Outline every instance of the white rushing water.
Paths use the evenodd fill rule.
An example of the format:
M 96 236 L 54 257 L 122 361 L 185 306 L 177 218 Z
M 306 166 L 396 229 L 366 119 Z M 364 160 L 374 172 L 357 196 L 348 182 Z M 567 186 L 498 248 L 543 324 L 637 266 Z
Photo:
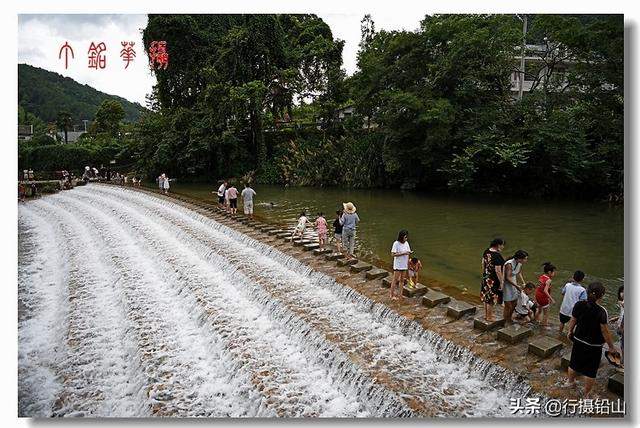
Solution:
M 91 185 L 21 204 L 19 210 L 19 414 L 25 416 L 194 416 L 217 417 L 276 416 L 360 417 L 399 416 L 510 416 L 508 399 L 527 395 L 530 387 L 519 378 L 426 330 L 281 252 L 198 213 L 161 198 L 123 188 Z

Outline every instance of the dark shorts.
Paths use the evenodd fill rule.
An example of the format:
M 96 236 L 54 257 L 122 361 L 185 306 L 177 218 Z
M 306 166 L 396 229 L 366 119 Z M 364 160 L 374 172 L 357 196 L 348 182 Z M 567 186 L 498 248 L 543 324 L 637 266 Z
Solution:
M 229 199 L 231 209 L 232 208 L 237 208 L 237 198 L 233 199 Z
M 224 202 L 224 196 L 218 196 L 218 202 L 221 204 L 225 203 Z
M 564 324 L 568 323 L 571 319 L 572 318 L 561 313 L 559 315 L 559 319 L 562 324 Z

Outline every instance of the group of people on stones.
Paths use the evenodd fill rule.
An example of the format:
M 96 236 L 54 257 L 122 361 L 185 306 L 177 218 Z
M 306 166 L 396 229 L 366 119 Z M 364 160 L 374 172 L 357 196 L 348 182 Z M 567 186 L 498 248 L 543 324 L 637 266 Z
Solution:
M 585 376 L 584 392 L 587 397 L 593 386 L 602 357 L 605 342 L 609 348 L 603 355 L 616 367 L 622 367 L 623 355 L 616 350 L 609 327 L 609 322 L 615 322 L 617 332 L 620 337 L 622 353 L 624 350 L 624 290 L 621 286 L 618 291 L 618 305 L 620 309 L 620 316 L 610 321 L 607 310 L 602 306 L 602 300 L 606 290 L 601 282 L 592 282 L 586 288 L 583 284 L 585 273 L 577 269 L 561 290 L 562 298 L 559 311 L 559 334 L 563 334 L 564 328 L 568 325 L 567 337 L 573 344 L 570 361 L 568 385 L 574 386 L 577 375 Z M 503 305 L 503 317 L 506 323 L 538 323 L 544 328 L 548 328 L 548 317 L 551 305 L 556 302 L 551 293 L 553 279 L 556 275 L 557 269 L 550 261 L 542 264 L 542 273 L 538 278 L 537 284 L 525 281 L 522 268 L 528 261 L 529 254 L 524 250 L 518 250 L 506 262 L 502 254 L 506 242 L 501 238 L 494 238 L 483 254 L 482 263 L 481 299 L 484 305 L 486 321 L 495 321 L 494 306 Z
M 218 200 L 218 206 L 231 214 L 237 214 L 238 200 L 238 196 L 241 196 L 243 200 L 243 213 L 253 219 L 254 207 L 254 202 L 253 200 L 256 195 L 255 191 L 248 182 L 244 184 L 244 189 L 239 193 L 235 185 L 227 180 L 224 180 L 216 191 L 212 191 L 212 193 L 216 193 Z

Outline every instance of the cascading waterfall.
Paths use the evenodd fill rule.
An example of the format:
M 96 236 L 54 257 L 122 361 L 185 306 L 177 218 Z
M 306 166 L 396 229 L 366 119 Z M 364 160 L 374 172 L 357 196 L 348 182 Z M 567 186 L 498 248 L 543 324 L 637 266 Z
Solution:
M 530 395 L 530 385 L 513 373 L 487 361 L 343 285 L 278 250 L 178 204 L 136 191 L 104 186 L 87 186 L 21 205 L 19 232 L 23 242 L 38 241 L 29 249 L 20 250 L 19 297 L 36 295 L 42 301 L 57 302 L 53 309 L 41 311 L 26 310 L 31 318 L 19 322 L 20 337 L 37 337 L 34 327 L 55 317 L 54 311 L 63 311 L 67 282 L 55 262 L 43 268 L 57 279 L 45 292 L 35 285 L 33 267 L 37 259 L 56 258 L 56 245 L 87 255 L 87 270 L 101 273 L 83 288 L 100 282 L 99 295 L 82 295 L 84 308 L 97 307 L 99 296 L 109 296 L 98 318 L 122 332 L 107 351 L 125 366 L 116 377 L 106 362 L 97 371 L 105 378 L 97 400 L 113 402 L 120 382 L 129 387 L 128 406 L 97 405 L 88 397 L 80 397 L 84 404 L 73 404 L 74 396 L 68 397 L 68 414 L 79 408 L 85 415 L 142 416 L 147 415 L 198 416 L 510 416 L 508 399 Z M 25 353 L 40 345 L 20 341 L 21 394 L 26 395 L 22 409 L 25 414 L 47 415 L 65 384 L 51 385 L 36 398 L 27 386 L 35 381 L 51 351 L 47 347 L 28 364 Z M 95 356 L 103 347 L 82 336 L 77 352 Z M 62 363 L 51 369 L 53 378 L 70 369 Z M 57 244 L 45 246 L 36 244 L 46 235 Z M 53 233 L 45 220 L 58 224 L 59 233 Z M 119 346 L 136 348 L 134 352 L 116 351 Z M 74 266 L 82 263 L 72 257 L 68 262 Z M 96 247 L 85 254 L 83 250 L 88 244 Z M 60 337 L 50 338 L 48 347 Z

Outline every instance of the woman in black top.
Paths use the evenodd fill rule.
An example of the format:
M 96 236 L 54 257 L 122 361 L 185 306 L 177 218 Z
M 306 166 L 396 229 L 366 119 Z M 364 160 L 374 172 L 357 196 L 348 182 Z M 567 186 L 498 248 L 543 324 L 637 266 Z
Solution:
M 585 398 L 589 395 L 594 383 L 601 360 L 603 346 L 606 341 L 610 351 L 616 351 L 607 325 L 608 321 L 608 312 L 599 304 L 605 293 L 605 288 L 600 282 L 594 282 L 588 286 L 587 301 L 579 301 L 574 306 L 567 336 L 573 343 L 570 362 L 568 371 L 569 385 L 574 386 L 576 375 L 585 375 Z
M 336 218 L 333 223 L 334 231 L 334 240 L 336 244 L 338 252 L 342 252 L 342 231 L 343 227 L 341 223 L 340 224 L 340 219 L 343 213 L 342 210 L 337 210 L 336 213 Z
M 485 309 L 485 320 L 490 321 L 495 321 L 493 306 L 496 304 L 502 304 L 502 298 L 503 266 L 505 261 L 500 253 L 504 247 L 505 243 L 502 238 L 496 238 L 490 244 L 483 254 L 482 263 L 483 272 L 481 286 L 481 300 L 483 301 Z

